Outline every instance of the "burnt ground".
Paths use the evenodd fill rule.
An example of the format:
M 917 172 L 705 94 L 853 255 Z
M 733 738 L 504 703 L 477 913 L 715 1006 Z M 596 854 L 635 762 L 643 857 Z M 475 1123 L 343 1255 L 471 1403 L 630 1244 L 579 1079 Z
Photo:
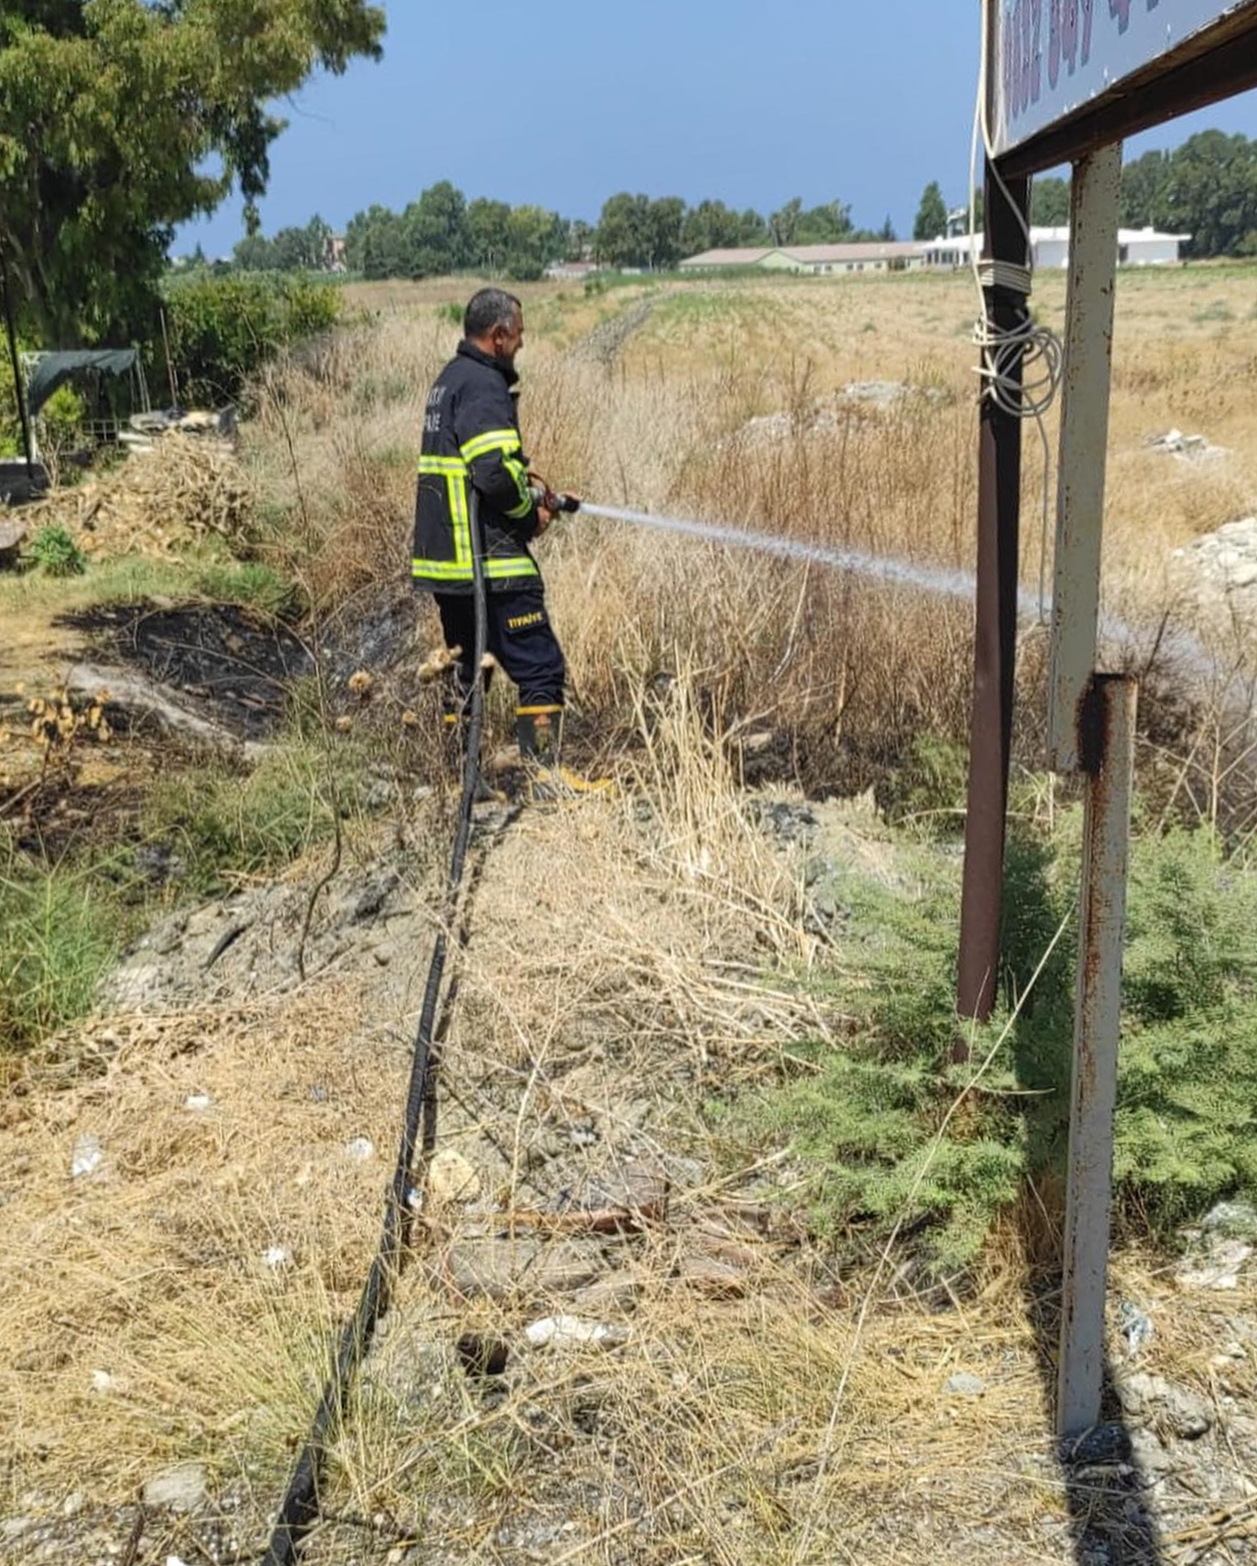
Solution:
M 58 623 L 92 636 L 105 655 L 127 667 L 138 668 L 152 680 L 167 688 L 177 702 L 242 739 L 259 740 L 270 736 L 281 723 L 293 683 L 313 672 L 314 662 L 308 645 L 292 628 L 277 620 L 256 616 L 236 606 L 200 604 L 161 608 L 143 604 L 95 608 L 60 618 Z

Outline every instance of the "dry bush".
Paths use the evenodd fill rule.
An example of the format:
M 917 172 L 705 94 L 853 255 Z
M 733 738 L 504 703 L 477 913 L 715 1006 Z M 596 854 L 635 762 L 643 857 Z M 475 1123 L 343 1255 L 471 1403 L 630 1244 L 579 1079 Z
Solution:
M 247 554 L 251 546 L 256 498 L 251 475 L 228 444 L 215 438 L 171 432 L 157 440 L 150 451 L 134 455 L 102 476 L 74 487 L 57 490 L 25 512 L 33 532 L 42 526 L 63 526 L 87 554 L 95 555 L 139 554 L 165 556 L 216 535 L 236 554 Z

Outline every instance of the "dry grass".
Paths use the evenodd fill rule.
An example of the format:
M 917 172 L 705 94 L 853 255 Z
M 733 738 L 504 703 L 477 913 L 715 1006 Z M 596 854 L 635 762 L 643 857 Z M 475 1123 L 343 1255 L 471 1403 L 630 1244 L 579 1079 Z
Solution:
M 1031 1243 L 1009 1232 L 963 1306 L 941 1316 L 870 1275 L 836 1278 L 788 1226 L 747 1224 L 745 1199 L 791 1195 L 793 1174 L 784 1160 L 719 1181 L 705 1103 L 775 1070 L 801 1040 L 841 1032 L 846 1020 L 806 982 L 819 952 L 801 917 L 801 864 L 751 820 L 739 788 L 737 739 L 762 726 L 788 734 L 802 776 L 862 784 L 927 726 L 957 732 L 964 723 L 970 646 L 967 609 L 574 518 L 544 544 L 550 596 L 571 663 L 577 739 L 620 753 L 621 795 L 522 818 L 483 864 L 446 1055 L 442 1140 L 472 1160 L 484 1182 L 479 1210 L 437 1214 L 336 1449 L 328 1526 L 315 1541 L 316 1561 L 382 1556 L 420 1532 L 450 1559 L 601 1563 L 1060 1560 L 1070 1556 L 1065 1490 L 1049 1454 L 1039 1343 L 1026 1315 Z M 59 1046 L 80 1069 L 42 1076 L 39 1059 L 0 1113 L 7 1271 L 0 1285 L 0 1508 L 53 1514 L 72 1490 L 113 1506 L 169 1461 L 203 1457 L 216 1493 L 239 1501 L 245 1542 L 258 1543 L 317 1395 L 332 1331 L 352 1305 L 374 1243 L 423 965 L 432 885 L 416 876 L 416 918 L 386 1003 L 372 964 L 253 1001 L 132 1019 L 94 1020 Z M 591 495 L 961 565 L 972 553 L 971 292 L 963 279 L 845 285 L 761 284 L 667 294 L 608 366 L 568 350 L 619 303 L 532 292 L 526 423 L 538 469 Z M 273 550 L 325 608 L 369 598 L 404 562 L 420 402 L 453 334 L 436 312 L 459 288 L 364 293 L 380 317 L 269 379 L 247 443 Z M 1115 603 L 1157 621 L 1162 555 L 1253 500 L 1253 411 L 1225 387 L 1256 351 L 1242 280 L 1207 280 L 1237 317 L 1223 336 L 1176 278 L 1122 280 L 1108 555 Z M 557 1199 L 556 1181 L 644 1157 L 679 1168 L 669 1224 L 608 1244 L 606 1261 L 635 1281 L 626 1343 L 613 1351 L 528 1352 L 523 1325 L 566 1300 L 525 1289 L 494 1303 L 454 1299 L 436 1260 L 451 1241 Z M 1163 1277 L 1119 1279 L 1162 1315 L 1154 1368 L 1199 1380 L 1216 1328 Z M 1179 780 L 1166 796 L 1205 802 L 1221 768 L 1226 701 L 1218 699 L 1215 743 L 1183 748 L 1182 728 L 1149 736 Z M 451 1344 L 466 1329 L 502 1334 L 516 1362 L 504 1390 L 488 1397 L 458 1369 Z M 1140 444 L 1170 424 L 1200 428 L 1233 453 L 1207 480 Z M 906 379 L 941 393 L 884 416 L 836 408 L 834 393 L 849 380 Z M 711 1297 L 686 1265 L 715 1241 L 738 1252 L 737 1283 Z M 782 411 L 796 422 L 784 439 L 762 445 L 738 435 L 750 418 Z M 106 1150 L 102 1175 L 71 1180 L 72 1148 L 89 1131 Z M 976 1371 L 988 1392 L 970 1403 L 944 1391 L 954 1370 Z M 345 1151 L 362 1134 L 380 1151 L 363 1165 Z M 1060 280 L 1043 280 L 1046 312 L 1060 311 Z M 1036 680 L 1042 639 L 1029 638 L 1026 680 Z M 275 1269 L 261 1259 L 271 1245 L 292 1255 Z
M 783 279 L 636 288 L 597 298 L 539 285 L 528 292 L 529 340 L 524 359 L 526 432 L 534 464 L 554 482 L 605 502 L 750 526 L 815 542 L 965 569 L 972 566 L 976 467 L 971 281 L 964 276 L 826 281 Z M 790 736 L 791 763 L 808 786 L 855 790 L 884 779 L 924 728 L 963 738 L 969 685 L 970 617 L 967 606 L 577 517 L 554 529 L 542 547 L 553 612 L 568 655 L 577 734 L 587 746 L 615 749 L 632 732 L 643 683 L 682 666 L 696 669 L 718 725 L 764 724 Z M 1106 606 L 1133 628 L 1123 658 L 1145 664 L 1165 615 L 1186 616 L 1172 551 L 1252 507 L 1257 499 L 1257 429 L 1243 388 L 1257 352 L 1247 277 L 1204 271 L 1123 276 L 1119 287 L 1106 552 Z M 320 601 L 372 591 L 404 563 L 413 497 L 413 450 L 423 394 L 456 334 L 445 310 L 466 288 L 446 282 L 365 292 L 375 313 L 318 363 L 273 375 L 251 443 L 265 493 L 278 518 L 274 547 Z M 1040 441 L 1026 435 L 1023 581 L 1038 580 L 1043 489 Z M 1022 675 L 1021 754 L 1037 764 L 1042 658 L 1032 634 Z M 1148 449 L 1147 440 L 1171 427 L 1203 432 L 1228 453 L 1215 461 L 1183 462 Z M 877 378 L 923 388 L 886 411 L 840 396 L 844 385 Z M 607 360 L 581 352 L 582 333 L 627 310 L 636 326 Z M 1036 280 L 1035 308 L 1060 327 L 1065 281 L 1055 273 Z M 1251 659 L 1247 626 L 1229 627 L 1231 659 Z M 1168 716 L 1155 721 L 1150 683 L 1145 726 L 1162 744 Z M 774 414 L 768 431 L 747 422 Z M 1159 683 L 1182 686 L 1177 668 Z

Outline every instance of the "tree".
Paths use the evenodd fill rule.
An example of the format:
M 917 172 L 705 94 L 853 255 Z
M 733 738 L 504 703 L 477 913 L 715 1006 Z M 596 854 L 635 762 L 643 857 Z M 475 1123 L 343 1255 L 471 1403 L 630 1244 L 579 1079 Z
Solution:
M 597 230 L 596 245 L 599 258 L 613 266 L 624 267 L 640 267 L 649 265 L 652 247 L 650 201 L 647 196 L 621 192 L 609 198 L 603 205 Z
M 235 245 L 233 252 L 234 265 L 242 271 L 268 271 L 277 269 L 279 264 L 276 255 L 274 242 L 259 234 L 253 234 L 245 237 Z
M 1031 192 L 1030 219 L 1032 224 L 1053 227 L 1067 226 L 1070 222 L 1070 184 L 1068 180 L 1056 176 L 1036 178 L 1033 182 Z
M 536 205 L 522 205 L 511 210 L 508 217 L 505 269 L 513 280 L 526 281 L 539 279 L 547 265 L 561 256 L 565 236 L 563 223 L 556 213 Z
M 893 243 L 897 241 L 897 235 L 891 218 L 888 213 L 881 228 L 878 233 L 878 239 L 885 243 Z
M 1158 150 L 1150 150 L 1122 168 L 1119 214 L 1123 227 L 1166 227 L 1168 194 L 1170 175 L 1170 153 Z
M 657 270 L 667 270 L 675 266 L 683 254 L 682 235 L 687 206 L 681 197 L 665 197 L 650 203 L 647 225 L 649 244 L 648 265 Z
M 800 244 L 831 244 L 849 241 L 854 237 L 849 205 L 836 201 L 799 212 L 794 227 L 793 239 L 789 243 Z
M 706 199 L 686 213 L 681 233 L 682 254 L 693 255 L 716 248 L 737 248 L 743 244 L 742 219 L 721 201 Z
M 478 198 L 467 206 L 466 221 L 471 263 L 477 270 L 487 275 L 498 275 L 505 265 L 510 238 L 511 207 L 504 202 Z
M 1189 254 L 1197 256 L 1236 255 L 1250 233 L 1257 231 L 1257 145 L 1240 134 L 1229 136 L 1218 130 L 1208 130 L 1192 136 L 1171 155 L 1163 215 L 1168 227 L 1191 235 Z
M 448 181 L 441 181 L 421 193 L 418 201 L 410 204 L 402 215 L 405 237 L 408 276 L 415 278 L 454 272 L 466 267 L 472 258 L 464 194 Z
M 913 239 L 919 242 L 927 241 L 945 236 L 947 228 L 947 208 L 938 181 L 930 181 L 923 191 L 913 227 Z
M 146 334 L 154 317 L 157 285 L 175 225 L 214 210 L 235 186 L 245 198 L 250 228 L 256 228 L 256 203 L 268 185 L 270 148 L 285 123 L 269 111 L 275 100 L 295 91 L 319 67 L 340 74 L 358 56 L 378 57 L 385 24 L 383 9 L 364 0 L 274 0 L 241 8 L 240 0 L 90 0 L 4 0 L 0 23 L 0 240 L 25 322 L 46 345 Z
M 785 203 L 783 207 L 769 217 L 768 226 L 772 244 L 777 247 L 786 247 L 796 242 L 802 214 L 801 198 L 795 197 Z

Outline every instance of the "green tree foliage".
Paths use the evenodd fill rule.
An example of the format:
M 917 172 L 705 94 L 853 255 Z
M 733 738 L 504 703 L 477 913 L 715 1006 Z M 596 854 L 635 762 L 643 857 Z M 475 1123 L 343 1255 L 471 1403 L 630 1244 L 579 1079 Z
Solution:
M 1167 200 L 1170 171 L 1170 153 L 1158 150 L 1151 150 L 1125 165 L 1122 170 L 1119 215 L 1122 226 L 1165 228 L 1167 219 Z
M 448 181 L 442 181 L 422 192 L 418 200 L 410 204 L 402 214 L 407 272 L 413 279 L 461 270 L 469 264 L 471 253 L 465 195 Z
M 718 248 L 739 248 L 743 243 L 743 219 L 721 201 L 706 199 L 687 212 L 682 227 L 681 241 L 684 254 L 691 255 Z
M 610 197 L 603 207 L 595 238 L 595 251 L 600 260 L 612 266 L 666 270 L 674 266 L 688 251 L 685 237 L 687 212 L 685 202 L 677 196 L 653 200 L 646 195 L 623 192 Z
M 1070 183 L 1061 177 L 1044 177 L 1035 179 L 1032 185 L 1030 215 L 1032 224 L 1051 227 L 1066 226 L 1070 223 Z
M 851 1234 L 854 1223 L 879 1243 L 897 1218 L 919 1234 L 913 1243 L 928 1269 L 947 1271 L 972 1261 L 997 1215 L 1016 1201 L 1027 1173 L 1042 1187 L 1059 1185 L 1068 1124 L 1075 952 L 1071 911 L 1080 855 L 1080 813 L 1065 816 L 1053 841 L 1020 830 L 1009 837 L 1002 944 L 1002 1005 L 990 1029 L 973 1041 L 976 1059 L 1000 1044 L 980 1088 L 950 1121 L 946 1116 L 970 1070 L 948 1065 L 955 1034 L 955 933 L 959 880 L 937 853 L 912 865 L 923 892 L 912 902 L 854 875 L 842 882 L 844 977 L 835 981 L 853 1027 L 849 1036 L 811 1051 L 808 1069 L 773 1087 L 738 1096 L 721 1119 L 728 1129 L 761 1148 L 789 1142 L 811 1194 L 814 1221 L 827 1232 Z M 1137 837 L 1132 847 L 1116 1128 L 1115 1193 L 1120 1224 L 1170 1240 L 1175 1228 L 1226 1196 L 1257 1194 L 1257 951 L 1250 935 L 1257 919 L 1257 873 L 1223 854 L 1214 835 L 1203 829 Z
M 192 404 L 213 405 L 236 398 L 250 375 L 287 346 L 331 327 L 339 313 L 340 295 L 332 286 L 294 277 L 253 277 L 236 274 L 225 277 L 202 276 L 171 285 L 165 307 L 172 357 L 179 372 L 183 399 Z
M 1192 235 L 1187 254 L 1195 256 L 1226 256 L 1242 252 L 1250 236 L 1257 236 L 1257 144 L 1238 134 L 1229 136 L 1218 130 L 1206 130 L 1191 137 L 1171 154 L 1163 215 L 1170 229 Z
M 481 198 L 471 202 L 467 209 L 467 226 L 472 265 L 478 271 L 490 276 L 498 275 L 505 270 L 510 240 L 511 208 L 508 203 Z
M 363 0 L 163 0 L 159 5 L 140 0 L 4 0 L 0 23 L 0 239 L 25 318 L 41 341 L 53 345 L 146 334 L 173 226 L 214 209 L 236 185 L 253 211 L 268 182 L 268 149 L 285 124 L 270 111 L 275 100 L 297 89 L 318 68 L 341 73 L 355 56 L 379 56 L 384 10 Z
M 929 241 L 945 235 L 947 226 L 947 208 L 938 181 L 931 181 L 924 189 L 914 222 L 913 239 L 919 242 Z

